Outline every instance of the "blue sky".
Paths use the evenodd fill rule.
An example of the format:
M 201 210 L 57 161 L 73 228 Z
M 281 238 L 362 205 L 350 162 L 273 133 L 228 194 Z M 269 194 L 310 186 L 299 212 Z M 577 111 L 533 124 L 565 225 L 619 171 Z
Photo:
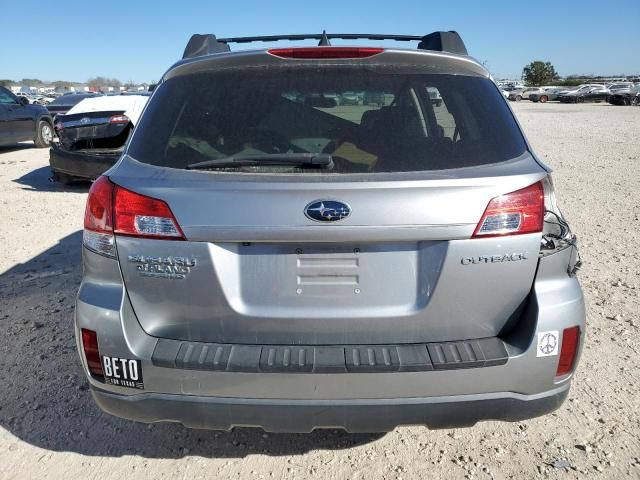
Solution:
M 323 29 L 339 33 L 373 33 L 424 34 L 437 30 L 456 30 L 461 33 L 471 55 L 486 63 L 496 78 L 519 76 L 524 65 L 536 59 L 552 62 L 560 74 L 640 74 L 640 0 L 554 2 L 545 0 L 532 2 L 475 1 L 471 2 L 433 1 L 305 1 L 138 1 L 109 0 L 98 2 L 67 0 L 60 2 L 31 0 L 4 2 L 0 9 L 3 21 L 0 30 L 0 78 L 84 81 L 97 75 L 139 82 L 157 80 L 170 64 L 179 59 L 191 33 L 216 33 L 219 37 L 319 32 Z

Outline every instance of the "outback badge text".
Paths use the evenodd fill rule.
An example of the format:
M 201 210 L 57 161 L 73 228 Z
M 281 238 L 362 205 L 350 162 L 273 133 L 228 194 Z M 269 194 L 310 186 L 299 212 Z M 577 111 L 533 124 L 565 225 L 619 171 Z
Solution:
M 501 254 L 493 255 L 484 255 L 469 257 L 463 257 L 460 262 L 464 265 L 486 263 L 499 263 L 515 261 L 525 260 L 529 257 L 527 252 L 522 252 L 520 253 L 515 253 L 507 254 L 499 255 Z

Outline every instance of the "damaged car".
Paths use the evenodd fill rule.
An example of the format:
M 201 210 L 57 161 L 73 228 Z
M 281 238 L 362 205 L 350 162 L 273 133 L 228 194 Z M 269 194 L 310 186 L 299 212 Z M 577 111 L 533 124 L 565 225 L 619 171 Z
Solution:
M 138 95 L 103 96 L 85 99 L 69 110 L 67 114 L 57 116 L 54 127 L 59 140 L 50 150 L 50 165 L 52 173 L 52 180 L 67 184 L 77 180 L 93 180 L 110 168 L 119 158 L 147 101 L 150 94 L 145 92 Z
M 338 427 L 352 433 L 390 431 L 400 425 L 426 425 L 432 428 L 458 428 L 486 420 L 520 421 L 557 410 L 567 397 L 585 337 L 585 303 L 576 272 L 580 264 L 575 237 L 558 207 L 550 170 L 535 153 L 486 68 L 471 58 L 457 32 L 435 32 L 422 36 L 371 34 L 323 34 L 218 38 L 212 34 L 191 36 L 182 59 L 163 75 L 118 163 L 94 182 L 88 194 L 83 233 L 83 276 L 73 313 L 78 353 L 94 399 L 104 412 L 138 422 L 177 422 L 191 428 L 229 430 L 238 427 L 260 427 L 267 431 L 291 433 Z M 320 45 L 232 51 L 228 44 L 293 40 L 316 40 Z M 417 42 L 411 49 L 329 45 L 331 39 Z M 361 96 L 385 95 L 383 106 L 343 106 L 332 100 L 354 92 Z M 441 107 L 431 102 L 437 90 Z

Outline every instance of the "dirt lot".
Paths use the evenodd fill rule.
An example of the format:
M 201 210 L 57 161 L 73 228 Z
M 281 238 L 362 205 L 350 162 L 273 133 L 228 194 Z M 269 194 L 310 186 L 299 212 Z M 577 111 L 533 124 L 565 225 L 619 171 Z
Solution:
M 466 430 L 430 431 L 420 427 L 400 428 L 387 435 L 350 436 L 339 432 L 319 432 L 309 435 L 267 435 L 261 431 L 241 430 L 230 433 L 191 431 L 177 425 L 141 425 L 113 418 L 100 412 L 91 400 L 76 355 L 71 324 L 74 297 L 80 278 L 80 232 L 87 187 L 62 187 L 48 182 L 47 151 L 26 146 L 0 149 L 0 357 L 0 478 L 216 478 L 514 478 L 640 478 L 640 317 L 640 258 L 637 251 L 640 228 L 640 108 L 597 105 L 522 104 L 514 105 L 525 130 L 540 156 L 555 169 L 555 181 L 566 216 L 579 236 L 584 265 L 580 275 L 587 301 L 588 325 L 586 347 L 569 399 L 559 411 L 546 417 L 515 424 L 488 422 Z

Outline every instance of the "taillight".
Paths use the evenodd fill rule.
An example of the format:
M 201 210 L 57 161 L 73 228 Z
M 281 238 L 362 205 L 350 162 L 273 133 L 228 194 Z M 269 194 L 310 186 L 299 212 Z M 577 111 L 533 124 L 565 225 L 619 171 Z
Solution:
M 129 123 L 130 119 L 125 115 L 114 115 L 109 118 L 109 123 L 114 124 L 125 124 Z
M 511 235 L 541 232 L 543 228 L 544 212 L 544 190 L 542 182 L 538 182 L 523 189 L 493 198 L 489 203 L 473 234 L 473 238 L 494 236 Z
M 185 240 L 184 235 L 169 207 L 164 201 L 133 192 L 114 184 L 106 177 L 102 176 L 95 181 L 90 189 L 85 212 L 83 242 L 88 249 L 106 256 L 115 257 L 116 251 L 114 234 L 160 239 Z
M 309 47 L 287 48 L 281 48 L 269 49 L 267 52 L 272 55 L 283 58 L 304 59 L 324 59 L 357 58 L 364 58 L 379 54 L 385 50 L 383 48 L 351 47 L 340 47 L 324 46 L 322 47 Z
M 574 370 L 575 361 L 578 351 L 580 331 L 580 327 L 574 326 L 563 330 L 562 342 L 556 376 L 559 377 L 570 373 Z
M 113 194 L 114 186 L 107 177 L 101 176 L 94 182 L 89 191 L 85 213 L 84 222 L 83 243 L 89 249 L 95 252 L 106 256 L 115 257 L 116 252 L 115 247 L 115 239 L 113 233 Z
M 114 230 L 116 234 L 151 238 L 164 239 L 185 240 L 184 236 L 168 205 L 164 201 L 133 192 L 115 185 L 114 202 Z
M 99 352 L 96 332 L 88 329 L 81 329 L 82 339 L 82 345 L 88 368 L 92 376 L 100 380 L 103 380 L 104 374 Z

